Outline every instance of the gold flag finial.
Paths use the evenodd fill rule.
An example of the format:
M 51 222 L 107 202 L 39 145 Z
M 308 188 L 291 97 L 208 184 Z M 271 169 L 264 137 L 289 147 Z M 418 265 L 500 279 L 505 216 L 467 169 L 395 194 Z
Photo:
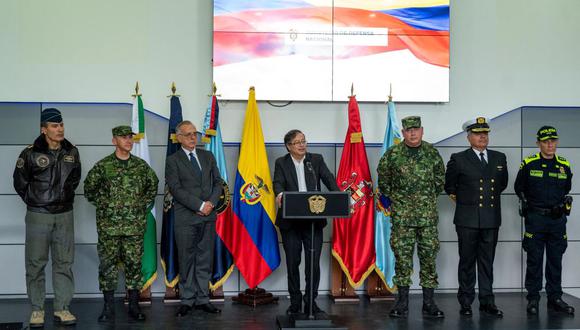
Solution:
M 354 90 L 354 83 L 351 83 L 351 90 L 350 97 L 355 97 Z
M 139 92 L 139 84 L 137 80 L 135 87 L 135 94 L 131 95 L 134 97 L 141 96 L 141 94 Z
M 389 90 L 388 101 L 391 102 L 392 100 L 392 83 L 390 83 L 389 86 Z
M 213 85 L 213 94 L 211 95 L 216 96 L 217 90 L 217 86 L 214 80 Z
M 255 87 L 254 86 L 250 86 L 249 90 L 251 91 L 255 91 Z
M 178 94 L 176 94 L 176 86 L 175 82 L 172 82 L 171 87 L 171 91 L 172 93 L 166 97 L 174 97 L 172 96 L 180 97 L 180 95 Z

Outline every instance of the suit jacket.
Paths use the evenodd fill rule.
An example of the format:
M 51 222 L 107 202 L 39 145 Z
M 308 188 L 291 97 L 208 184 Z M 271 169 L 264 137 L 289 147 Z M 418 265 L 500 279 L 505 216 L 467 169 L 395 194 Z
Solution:
M 456 195 L 456 207 L 454 219 L 455 225 L 472 228 L 498 228 L 501 224 L 501 209 L 500 196 L 507 186 L 508 178 L 508 172 L 505 154 L 487 149 L 488 166 L 483 166 L 479 158 L 471 148 L 464 151 L 453 154 L 447 165 L 447 169 L 445 177 L 445 191 L 450 195 Z
M 195 222 L 216 221 L 216 216 L 215 211 L 212 211 L 209 216 L 202 216 L 197 214 L 201 206 L 204 201 L 209 201 L 216 206 L 222 191 L 222 180 L 216 164 L 216 160 L 211 152 L 201 149 L 196 148 L 196 153 L 202 169 L 201 176 L 195 173 L 193 166 L 190 161 L 188 156 L 181 148 L 168 157 L 166 161 L 165 177 L 168 188 L 173 197 L 176 223 L 187 221 Z
M 320 154 L 306 153 L 304 161 L 305 183 L 306 181 L 307 191 L 320 191 L 320 180 L 331 191 L 339 191 L 335 178 L 328 168 Z M 296 169 L 290 154 L 289 153 L 284 156 L 277 159 L 275 163 L 275 169 L 273 182 L 275 195 L 285 191 L 299 191 Z M 277 211 L 276 224 L 280 229 L 287 229 L 291 228 L 292 224 L 305 223 L 312 220 L 294 219 L 287 219 L 282 217 L 282 208 Z M 326 219 L 322 220 L 315 220 L 317 225 L 323 227 L 327 224 Z

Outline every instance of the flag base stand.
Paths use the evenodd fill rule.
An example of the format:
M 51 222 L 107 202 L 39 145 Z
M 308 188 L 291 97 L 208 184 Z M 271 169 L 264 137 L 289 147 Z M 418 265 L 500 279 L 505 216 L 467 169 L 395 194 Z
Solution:
M 179 295 L 179 290 L 177 285 L 174 287 L 167 287 L 166 285 L 166 291 L 164 297 L 163 302 L 167 304 L 173 304 L 180 303 L 181 301 Z
M 378 274 L 374 270 L 369 276 L 367 282 L 367 295 L 371 303 L 375 302 L 394 301 L 396 296 L 391 292 L 388 289 Z
M 330 297 L 333 302 L 341 304 L 355 303 L 359 303 L 360 299 L 358 295 L 355 292 L 354 288 L 349 284 L 347 279 L 339 264 L 335 258 L 331 257 L 331 271 L 332 275 L 331 284 L 332 284 Z
M 225 302 L 225 298 L 223 292 L 223 287 L 219 286 L 221 287 L 219 287 L 213 291 L 210 291 L 210 293 L 209 298 L 211 303 L 223 303 Z
M 262 305 L 274 303 L 277 303 L 279 298 L 274 296 L 270 293 L 263 289 L 257 287 L 252 289 L 247 289 L 243 292 L 239 293 L 237 297 L 232 297 L 232 301 L 250 306 L 254 308 L 258 305 Z
M 280 315 L 277 316 L 276 321 L 278 329 L 338 329 L 342 329 L 346 330 L 347 328 L 342 326 L 338 326 L 334 324 L 332 320 L 329 316 L 325 314 L 314 318 L 313 317 L 309 317 L 304 314 L 301 314 L 296 316 Z

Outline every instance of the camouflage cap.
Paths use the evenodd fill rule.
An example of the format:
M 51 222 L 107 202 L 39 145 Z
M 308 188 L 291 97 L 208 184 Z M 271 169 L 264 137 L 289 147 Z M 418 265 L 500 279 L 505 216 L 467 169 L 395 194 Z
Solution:
M 491 130 L 489 125 L 489 121 L 487 118 L 483 117 L 479 117 L 467 121 L 462 125 L 462 129 L 467 132 L 479 133 L 486 132 L 490 132 Z
M 416 128 L 420 128 L 421 126 L 421 117 L 419 116 L 410 116 L 406 117 L 401 120 L 402 122 L 403 129 Z
M 136 135 L 136 133 L 132 132 L 132 128 L 130 126 L 122 125 L 120 126 L 114 127 L 112 130 L 112 135 L 115 136 L 119 136 Z
M 537 135 L 537 140 L 540 141 L 544 141 L 550 139 L 559 139 L 557 131 L 554 127 L 550 126 L 543 126 L 538 130 Z

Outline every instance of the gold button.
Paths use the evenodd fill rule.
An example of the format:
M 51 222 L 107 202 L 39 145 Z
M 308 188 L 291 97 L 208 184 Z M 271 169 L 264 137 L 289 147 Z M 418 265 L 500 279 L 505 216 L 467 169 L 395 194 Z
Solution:
M 491 191 L 494 191 L 494 189 L 495 188 L 491 187 Z
M 483 191 L 483 187 L 480 187 L 480 191 Z
M 491 204 L 492 209 L 494 206 L 494 204 Z
M 491 199 L 494 199 L 494 196 L 491 196 Z
M 483 195 L 480 195 L 480 199 L 483 199 Z
M 494 181 L 495 183 L 494 179 L 491 179 L 492 184 Z
M 483 179 L 480 179 L 480 183 L 483 183 Z
M 483 203 L 482 205 L 480 202 L 479 207 L 483 207 Z

